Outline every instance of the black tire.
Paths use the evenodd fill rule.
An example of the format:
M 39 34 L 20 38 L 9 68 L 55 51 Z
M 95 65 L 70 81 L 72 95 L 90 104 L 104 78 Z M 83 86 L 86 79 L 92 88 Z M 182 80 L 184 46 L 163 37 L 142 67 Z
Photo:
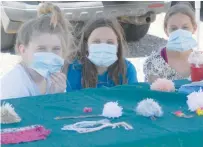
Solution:
M 126 39 L 128 42 L 133 41 L 138 41 L 146 35 L 149 29 L 150 25 L 150 24 L 139 25 L 129 24 L 121 24 L 123 28 L 125 33 Z

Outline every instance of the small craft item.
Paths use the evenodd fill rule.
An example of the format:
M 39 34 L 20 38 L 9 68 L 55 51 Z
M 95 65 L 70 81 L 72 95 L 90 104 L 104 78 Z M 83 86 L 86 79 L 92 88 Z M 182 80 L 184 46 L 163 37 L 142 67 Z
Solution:
M 150 98 L 147 98 L 139 102 L 137 106 L 136 107 L 135 112 L 136 110 L 137 115 L 141 115 L 146 117 L 150 117 L 153 120 L 157 119 L 156 118 L 156 117 L 160 117 L 164 114 L 163 113 L 161 106 L 158 104 L 159 103 Z
M 85 121 L 74 123 L 76 124 L 64 125 L 64 127 L 60 129 L 64 130 L 75 131 L 79 133 L 88 133 L 98 131 L 108 127 L 112 127 L 112 129 L 113 129 L 117 127 L 124 127 L 125 130 L 132 130 L 133 128 L 132 126 L 125 122 L 112 123 L 107 119 L 101 119 L 103 120 L 95 121 Z
M 170 92 L 174 92 L 175 91 L 175 87 L 174 83 L 170 80 L 163 78 L 164 79 L 158 78 L 156 81 L 151 84 L 150 89 L 152 90 L 161 91 Z
M 196 114 L 199 116 L 203 116 L 203 106 L 202 108 L 198 108 L 196 111 Z
M 119 103 L 117 102 L 107 102 L 104 106 L 103 111 L 101 115 L 90 115 L 74 116 L 69 116 L 59 117 L 55 117 L 56 120 L 66 119 L 70 119 L 85 118 L 101 117 L 114 118 L 120 118 L 118 117 L 122 116 L 123 111 L 122 113 L 123 108 L 117 104 Z
M 187 96 L 188 100 L 187 98 L 187 104 L 188 106 L 190 111 L 194 112 L 198 109 L 201 108 L 203 108 L 203 91 L 201 90 L 197 92 L 193 92 Z
M 92 108 L 88 107 L 85 107 L 83 110 L 84 113 L 88 113 L 92 112 Z
M 191 77 L 192 81 L 199 81 L 203 80 L 203 51 L 193 51 L 190 55 L 188 59 L 188 60 L 191 65 Z
M 1 144 L 16 144 L 26 142 L 31 142 L 33 141 L 42 140 L 46 139 L 49 134 L 50 134 L 50 130 L 45 129 L 43 126 L 39 125 L 33 125 L 31 126 L 24 127 L 18 128 L 12 128 L 2 129 L 1 132 Z
M 21 121 L 21 119 L 17 113 L 15 112 L 14 108 L 11 104 L 7 103 L 3 103 L 1 106 L 0 111 L 1 109 L 1 124 L 6 124 L 17 123 Z
M 173 114 L 177 116 L 178 117 L 191 118 L 194 116 L 192 115 L 187 115 L 181 111 L 180 110 L 173 113 Z

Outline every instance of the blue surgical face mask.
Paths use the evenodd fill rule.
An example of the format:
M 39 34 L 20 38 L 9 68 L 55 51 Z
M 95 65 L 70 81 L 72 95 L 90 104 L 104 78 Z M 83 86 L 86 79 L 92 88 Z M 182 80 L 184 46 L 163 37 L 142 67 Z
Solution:
M 173 32 L 169 35 L 169 39 L 167 44 L 166 46 L 167 50 L 176 51 L 182 52 L 185 51 L 192 49 L 197 46 L 197 44 L 196 40 L 192 37 L 192 33 L 189 31 L 184 30 L 180 29 L 178 30 Z
M 91 44 L 89 47 L 89 54 L 88 58 L 91 62 L 97 66 L 102 67 L 108 67 L 117 61 L 118 57 L 117 56 L 117 47 L 118 46 L 109 44 L 103 43 L 99 43 L 101 44 Z
M 33 55 L 33 59 L 31 64 L 27 65 L 30 66 L 28 67 L 34 70 L 39 73 L 39 74 L 45 78 L 47 78 L 53 73 L 60 72 L 61 69 L 64 64 L 64 59 L 63 59 L 59 56 L 53 53 L 41 52 L 40 53 L 36 53 Z

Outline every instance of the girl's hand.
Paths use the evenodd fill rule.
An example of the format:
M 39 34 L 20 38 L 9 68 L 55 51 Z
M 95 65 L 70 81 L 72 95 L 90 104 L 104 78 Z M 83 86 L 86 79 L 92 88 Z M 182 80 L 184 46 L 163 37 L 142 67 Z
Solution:
M 66 81 L 67 79 L 64 73 L 58 72 L 60 73 L 55 73 L 51 75 L 51 83 L 50 92 L 51 94 L 58 93 L 63 93 L 66 89 Z

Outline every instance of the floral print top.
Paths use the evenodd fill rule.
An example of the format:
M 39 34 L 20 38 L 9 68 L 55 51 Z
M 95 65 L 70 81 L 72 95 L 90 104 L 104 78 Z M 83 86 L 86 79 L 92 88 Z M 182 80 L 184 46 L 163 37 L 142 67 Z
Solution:
M 170 80 L 174 80 L 185 79 L 189 77 L 182 77 L 181 75 L 177 73 L 175 69 L 171 68 L 169 64 L 164 59 L 161 54 L 162 49 L 161 51 L 157 52 L 152 52 L 151 54 L 146 60 L 144 64 L 143 70 L 144 70 L 145 77 L 145 81 L 148 82 L 149 82 L 149 78 L 151 75 L 155 76 L 159 78 L 165 78 Z

